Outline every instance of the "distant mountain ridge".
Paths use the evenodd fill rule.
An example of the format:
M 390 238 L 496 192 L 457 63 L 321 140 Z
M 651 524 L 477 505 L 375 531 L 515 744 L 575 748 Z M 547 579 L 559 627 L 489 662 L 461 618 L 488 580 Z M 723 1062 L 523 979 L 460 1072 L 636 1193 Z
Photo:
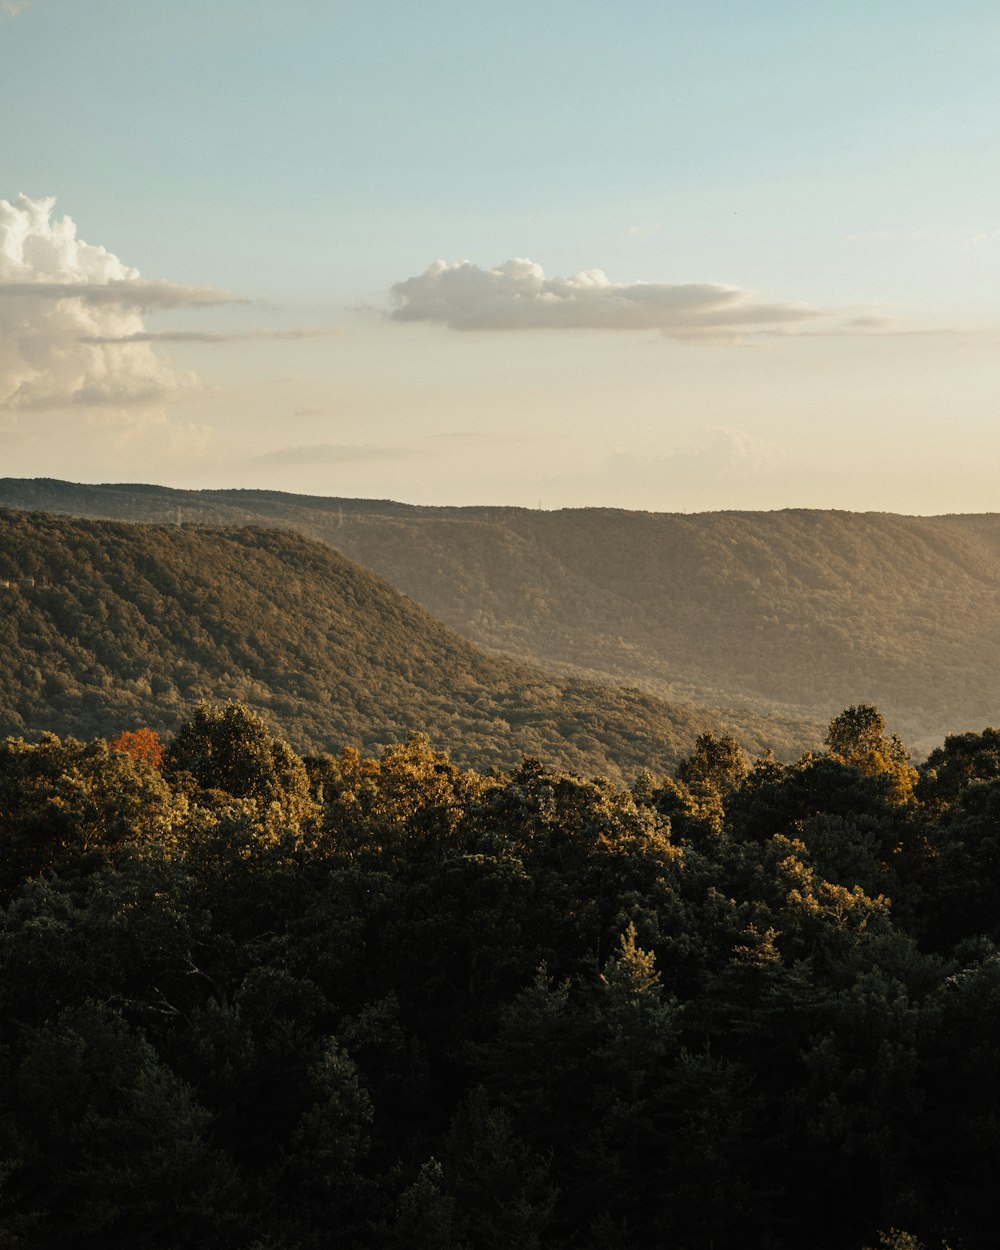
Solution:
M 738 727 L 709 710 L 664 703 L 640 692 L 600 687 L 488 654 L 460 637 L 387 583 L 327 546 L 285 531 L 107 522 L 0 508 L 0 734 L 48 731 L 88 738 L 146 725 L 169 733 L 188 717 L 196 701 L 242 701 L 268 713 L 296 750 L 315 751 L 354 746 L 368 752 L 422 730 L 463 765 L 510 767 L 526 753 L 574 771 L 629 778 L 645 764 L 667 772 L 704 729 L 726 732 Z M 813 728 L 750 719 L 739 727 L 749 749 L 807 743 Z
M 554 512 L 502 507 L 444 508 L 244 490 L 181 491 L 142 485 L 83 486 L 46 480 L 0 479 L 0 504 L 140 520 L 187 521 L 275 525 L 307 533 L 378 573 L 471 641 L 533 662 L 606 681 L 638 685 L 658 696 L 822 722 L 850 703 L 875 702 L 909 742 L 930 745 L 955 730 L 1000 720 L 1000 514 L 924 517 L 803 510 L 674 514 L 575 508 Z

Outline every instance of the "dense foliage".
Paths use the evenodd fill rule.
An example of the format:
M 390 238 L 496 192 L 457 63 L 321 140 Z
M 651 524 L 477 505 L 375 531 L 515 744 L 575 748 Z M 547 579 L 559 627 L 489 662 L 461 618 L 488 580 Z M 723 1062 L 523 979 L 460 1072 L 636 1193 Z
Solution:
M 34 731 L 110 736 L 139 724 L 171 732 L 198 699 L 243 701 L 273 715 L 297 750 L 325 750 L 351 744 L 370 751 L 426 730 L 462 764 L 510 766 L 523 751 L 568 768 L 620 778 L 646 763 L 666 769 L 689 749 L 702 725 L 724 728 L 719 718 L 631 691 L 553 675 L 486 653 L 465 641 L 384 582 L 318 542 L 288 532 L 110 523 L 0 509 L 0 734 Z M 788 741 L 773 723 L 749 716 L 741 725 L 741 739 L 753 749 Z
M 143 520 L 185 520 L 291 527 L 328 543 L 381 575 L 472 641 L 544 664 L 566 663 L 602 679 L 640 686 L 662 697 L 743 706 L 826 722 L 832 709 L 862 700 L 879 703 L 911 744 L 925 750 L 957 727 L 995 719 L 1000 693 L 996 620 L 1000 611 L 1000 515 L 920 517 L 803 510 L 676 515 L 593 509 L 547 511 L 512 508 L 429 508 L 366 500 L 327 499 L 260 491 L 174 491 L 148 486 L 89 486 L 9 479 L 0 481 L 0 499 L 13 505 Z
M 704 733 L 672 777 L 643 771 L 630 789 L 551 770 L 527 758 L 509 774 L 462 771 L 418 735 L 370 759 L 354 750 L 300 758 L 246 707 L 200 708 L 159 754 L 154 736 L 138 729 L 113 743 L 9 738 L 0 748 L 0 1017 L 0 1243 L 7 1247 L 255 1248 L 259 1250 L 670 1247 L 674 1250 L 857 1250 L 866 1245 L 992 1250 L 1000 1217 L 1000 1040 L 1000 731 L 952 736 L 916 770 L 874 707 L 850 707 L 830 725 L 826 750 L 789 764 L 746 759 L 734 741 Z

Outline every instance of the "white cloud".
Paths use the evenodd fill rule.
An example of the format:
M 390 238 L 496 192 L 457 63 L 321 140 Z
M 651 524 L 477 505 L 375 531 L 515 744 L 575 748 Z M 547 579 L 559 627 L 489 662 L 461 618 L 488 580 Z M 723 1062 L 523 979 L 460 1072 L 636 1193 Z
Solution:
M 0 409 L 31 411 L 70 405 L 134 407 L 158 402 L 194 380 L 180 376 L 156 355 L 146 335 L 142 312 L 159 307 L 220 303 L 230 298 L 222 293 L 163 282 L 144 282 L 136 271 L 103 247 L 80 240 L 70 217 L 53 218 L 54 199 L 33 200 L 21 194 L 13 202 L 0 199 Z
M 17 16 L 31 6 L 32 0 L 0 0 L 0 20 L 11 19 Z
M 601 270 L 586 270 L 569 278 L 547 277 L 539 264 L 517 257 L 487 271 L 467 261 L 451 264 L 438 260 L 422 274 L 393 285 L 392 294 L 398 306 L 390 315 L 396 321 L 437 321 L 457 330 L 603 329 L 624 330 L 655 330 L 674 338 L 726 338 L 757 328 L 777 328 L 821 315 L 819 310 L 800 303 L 761 303 L 746 289 L 713 283 L 612 283 Z

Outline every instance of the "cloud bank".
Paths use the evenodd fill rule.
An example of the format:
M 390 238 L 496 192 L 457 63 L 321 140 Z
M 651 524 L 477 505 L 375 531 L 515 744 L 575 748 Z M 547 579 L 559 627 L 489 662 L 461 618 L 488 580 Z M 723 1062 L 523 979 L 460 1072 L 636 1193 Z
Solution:
M 396 321 L 432 321 L 463 331 L 567 329 L 656 330 L 668 336 L 682 339 L 734 337 L 745 331 L 780 328 L 821 315 L 821 311 L 801 303 L 762 303 L 744 288 L 713 283 L 669 284 L 636 282 L 627 284 L 613 284 L 601 270 L 586 270 L 569 278 L 547 277 L 541 266 L 528 259 L 514 258 L 495 268 L 485 270 L 467 261 L 451 264 L 438 260 L 421 274 L 396 284 L 390 289 L 397 308 L 388 315 Z
M 20 194 L 14 201 L 0 200 L 0 409 L 30 411 L 69 405 L 130 407 L 158 402 L 193 380 L 179 375 L 157 357 L 145 336 L 144 313 L 156 308 L 219 303 L 230 299 L 222 293 L 164 282 L 149 282 L 103 247 L 80 240 L 70 217 L 53 218 L 54 199 L 33 200 Z

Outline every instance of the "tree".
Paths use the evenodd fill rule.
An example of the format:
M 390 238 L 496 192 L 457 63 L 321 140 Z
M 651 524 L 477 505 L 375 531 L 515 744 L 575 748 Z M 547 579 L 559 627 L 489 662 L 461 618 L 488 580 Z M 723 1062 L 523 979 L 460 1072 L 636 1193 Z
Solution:
M 244 1199 L 231 1163 L 209 1143 L 209 1114 L 200 1106 L 189 1087 L 160 1062 L 151 1045 L 104 1005 L 89 1001 L 30 1033 L 25 1054 L 13 1078 L 12 1098 L 16 1114 L 33 1139 L 33 1150 L 15 1180 L 15 1196 L 20 1209 L 44 1211 L 37 1244 L 65 1250 L 113 1245 L 163 1248 L 186 1245 L 220 1247 L 232 1245 L 240 1223 L 239 1210 Z
M 121 752 L 138 761 L 146 762 L 155 768 L 159 768 L 163 759 L 164 748 L 158 733 L 151 728 L 146 727 L 133 731 L 123 731 L 108 742 L 109 750 Z
M 709 732 L 698 736 L 694 753 L 680 762 L 676 771 L 677 782 L 684 793 L 690 796 L 697 821 L 689 828 L 696 833 L 698 821 L 715 833 L 722 829 L 726 800 L 747 781 L 750 770 L 742 749 L 736 740 L 729 736 L 717 737 Z
M 943 746 L 933 750 L 919 770 L 920 776 L 916 794 L 931 816 L 937 816 L 949 805 L 955 802 L 968 787 L 975 784 L 1000 779 L 1000 730 L 988 727 L 979 733 L 971 732 L 946 736 Z
M 315 815 L 315 809 L 311 799 L 308 774 L 301 760 L 284 741 L 272 735 L 261 717 L 246 705 L 234 703 L 216 709 L 204 703 L 199 705 L 193 718 L 178 731 L 164 755 L 164 774 L 176 783 L 186 772 L 201 790 L 219 790 L 236 798 L 251 800 L 261 809 L 275 804 L 289 823 L 298 828 Z
M 717 737 L 710 733 L 703 733 L 698 737 L 694 753 L 681 761 L 677 769 L 677 778 L 693 790 L 701 787 L 712 788 L 723 796 L 741 785 L 746 779 L 750 770 L 742 748 L 734 738 L 727 736 Z
M 830 722 L 825 742 L 834 758 L 857 768 L 864 774 L 884 777 L 888 784 L 889 793 L 893 801 L 902 804 L 911 799 L 917 775 L 909 760 L 907 749 L 896 734 L 887 735 L 885 720 L 878 708 L 868 703 L 847 708 Z
M 455 1199 L 456 1223 L 471 1246 L 481 1250 L 505 1250 L 515 1246 L 525 1250 L 539 1250 L 545 1243 L 545 1231 L 552 1218 L 556 1195 L 549 1179 L 548 1162 L 516 1136 L 508 1113 L 492 1105 L 482 1088 L 471 1091 L 455 1115 L 448 1137 L 447 1185 Z
M 468 1250 L 467 1243 L 459 1239 L 455 1229 L 455 1200 L 444 1188 L 444 1172 L 440 1163 L 432 1157 L 423 1163 L 415 1179 L 400 1196 L 396 1218 L 389 1229 L 386 1244 L 391 1250 Z
M 334 1037 L 329 1037 L 318 1059 L 308 1069 L 306 1091 L 308 1103 L 292 1132 L 284 1156 L 279 1191 L 282 1204 L 295 1214 L 293 1219 L 320 1229 L 337 1228 L 347 1241 L 351 1226 L 364 1223 L 371 1194 L 358 1168 L 368 1150 L 373 1114 L 372 1103 L 353 1061 Z
M 86 745 L 69 738 L 64 742 L 49 733 L 36 745 L 11 737 L 0 744 L 0 888 L 16 889 L 26 878 L 52 870 L 92 868 L 125 847 L 167 850 L 173 845 L 175 829 L 186 813 L 187 803 L 173 795 L 163 777 L 149 763 L 110 749 L 101 739 Z
M 934 853 L 926 865 L 924 881 L 926 897 L 922 911 L 928 937 L 936 948 L 945 952 L 957 941 L 980 933 L 1000 937 L 1000 778 L 967 786 L 947 809 L 930 835 Z

